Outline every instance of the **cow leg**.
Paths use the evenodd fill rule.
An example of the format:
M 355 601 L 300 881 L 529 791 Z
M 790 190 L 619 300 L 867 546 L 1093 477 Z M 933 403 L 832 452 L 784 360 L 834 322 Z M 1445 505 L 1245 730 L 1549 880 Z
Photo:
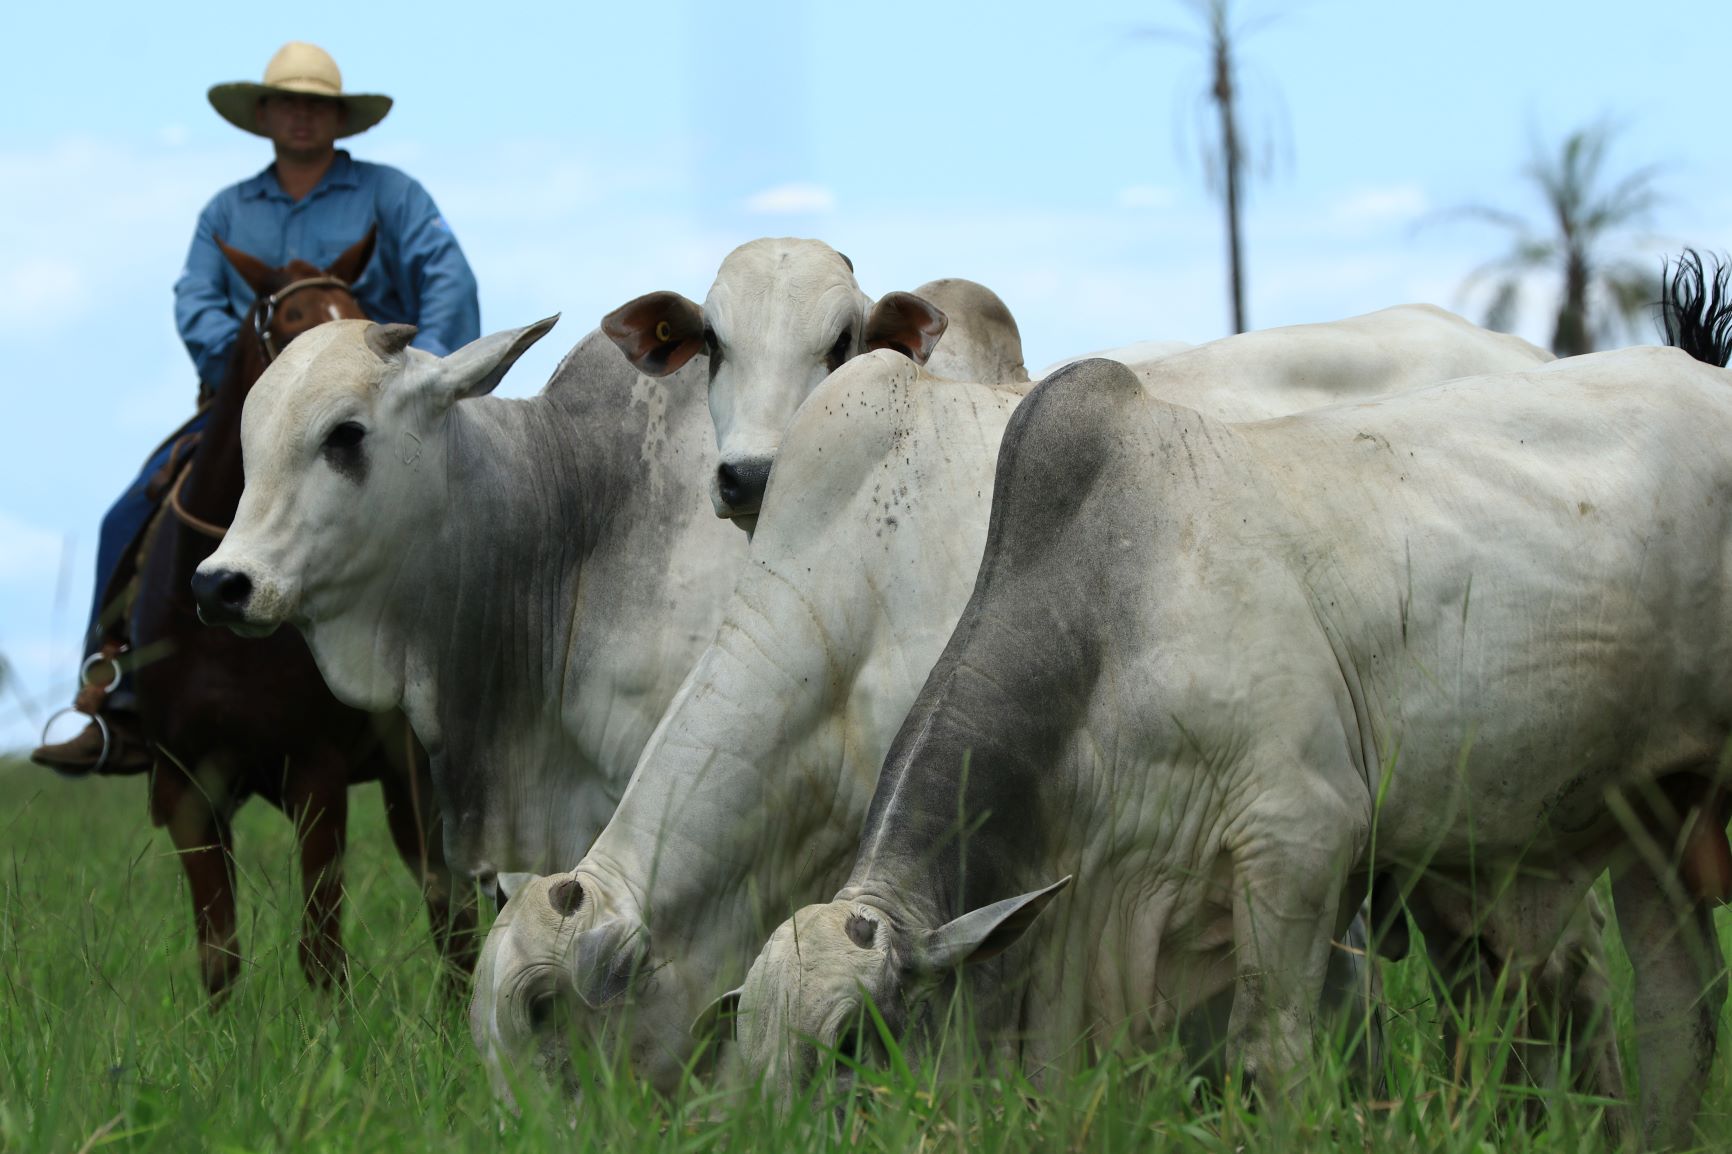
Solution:
M 1637 1063 L 1640 1080 L 1641 1145 L 1645 1148 L 1675 1148 L 1692 1144 L 1693 1127 L 1716 1051 L 1718 1024 L 1727 993 L 1727 979 L 1708 904 L 1683 894 L 1674 877 L 1670 888 L 1649 869 L 1638 864 L 1614 879 L 1613 890 L 1617 919 L 1634 974 L 1634 1015 L 1638 1030 Z
M 1332 943 L 1322 999 L 1322 1013 L 1333 1031 L 1348 1042 L 1345 1058 L 1350 1076 L 1361 1080 L 1357 1089 L 1380 1092 L 1384 1033 L 1381 975 L 1369 946 L 1368 909 L 1362 909 L 1339 938 Z
M 1540 969 L 1538 996 L 1546 1016 L 1540 1026 L 1540 1035 L 1560 1047 L 1567 1043 L 1573 1064 L 1572 1084 L 1581 1093 L 1620 1102 L 1626 1091 L 1616 1035 L 1614 1006 L 1603 937 L 1606 914 L 1598 896 L 1589 890 L 1577 904 L 1563 934 Z M 1619 1143 L 1629 1128 L 1627 1112 L 1622 1106 L 1607 1107 L 1605 1122 L 1607 1137 Z
M 347 801 L 346 761 L 328 751 L 319 751 L 288 767 L 283 788 L 283 806 L 296 828 L 300 851 L 304 916 L 299 952 L 302 969 L 309 983 L 322 989 L 347 984 L 346 959 L 341 941 L 342 867 L 346 841 Z
M 1246 1085 L 1259 1087 L 1266 1102 L 1280 1102 L 1312 1056 L 1316 1020 L 1326 979 L 1348 853 L 1338 845 L 1293 839 L 1296 831 L 1351 830 L 1348 819 L 1272 797 L 1268 808 L 1246 820 L 1249 837 L 1234 850 L 1233 900 L 1236 982 L 1229 1031 L 1229 1061 L 1243 1068 Z
M 424 755 L 418 751 L 407 767 L 381 763 L 379 774 L 390 830 L 398 852 L 421 886 L 435 943 L 446 966 L 446 982 L 450 992 L 461 997 L 476 963 L 478 916 L 476 886 L 466 878 L 457 878 L 444 857 L 442 825 L 437 808 L 432 801 L 432 785 Z
M 1523 1039 L 1514 1045 L 1515 1076 L 1535 1086 L 1557 1085 L 1560 1059 L 1567 1044 L 1573 1059 L 1573 1084 L 1585 1093 L 1618 1101 L 1625 1094 L 1603 944 L 1604 911 L 1589 886 L 1592 871 L 1583 869 L 1563 878 L 1522 877 L 1484 889 L 1476 896 L 1463 882 L 1424 882 L 1408 897 L 1408 907 L 1423 935 L 1432 966 L 1430 975 L 1447 1057 L 1458 1080 L 1464 1076 L 1463 1031 L 1491 1011 L 1499 980 L 1507 973 L 1506 996 L 1525 998 Z M 1604 1116 L 1608 1136 L 1617 1140 L 1628 1126 L 1620 1107 L 1611 1107 Z M 1537 1098 L 1530 1103 L 1530 1119 L 1536 1121 L 1545 1103 Z
M 240 970 L 234 866 L 226 791 L 211 792 L 190 780 L 178 765 L 158 763 L 150 782 L 152 816 L 156 824 L 166 826 L 188 880 L 194 914 L 201 982 L 212 999 L 213 1007 L 220 1004 Z

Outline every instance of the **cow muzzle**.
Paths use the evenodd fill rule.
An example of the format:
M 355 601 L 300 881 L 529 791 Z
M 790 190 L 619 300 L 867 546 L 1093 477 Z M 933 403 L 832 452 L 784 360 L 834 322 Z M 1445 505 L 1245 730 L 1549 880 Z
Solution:
M 208 568 L 201 566 L 195 573 L 191 585 L 200 620 L 207 625 L 226 626 L 241 636 L 262 637 L 273 632 L 281 622 L 263 618 L 254 611 L 258 600 L 253 579 L 245 572 L 224 567 Z
M 755 457 L 723 461 L 717 468 L 712 494 L 717 516 L 736 520 L 743 517 L 755 517 L 759 511 L 773 463 L 773 457 Z

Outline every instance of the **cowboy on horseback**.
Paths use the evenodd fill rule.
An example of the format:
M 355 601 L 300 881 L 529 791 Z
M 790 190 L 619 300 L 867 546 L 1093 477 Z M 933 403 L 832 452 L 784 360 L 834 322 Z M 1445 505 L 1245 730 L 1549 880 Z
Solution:
M 261 83 L 222 83 L 208 90 L 209 102 L 227 122 L 273 143 L 275 161 L 255 176 L 218 192 L 199 216 L 185 266 L 175 285 L 175 322 L 200 378 L 200 411 L 153 453 L 135 480 L 104 518 L 98 548 L 96 589 L 76 709 L 92 719 L 76 737 L 33 750 L 33 761 L 67 772 L 138 772 L 152 762 L 122 676 L 127 663 L 127 586 L 136 543 L 166 494 L 172 507 L 175 489 L 165 483 L 206 421 L 208 401 L 221 383 L 256 293 L 224 249 L 252 255 L 271 267 L 304 261 L 325 270 L 369 231 L 375 232 L 372 258 L 348 288 L 367 316 L 376 321 L 418 325 L 413 345 L 443 356 L 480 335 L 476 282 L 453 234 L 423 186 L 397 169 L 354 159 L 334 143 L 378 124 L 393 106 L 390 96 L 344 92 L 338 66 L 326 52 L 311 44 L 290 42 L 271 58 Z

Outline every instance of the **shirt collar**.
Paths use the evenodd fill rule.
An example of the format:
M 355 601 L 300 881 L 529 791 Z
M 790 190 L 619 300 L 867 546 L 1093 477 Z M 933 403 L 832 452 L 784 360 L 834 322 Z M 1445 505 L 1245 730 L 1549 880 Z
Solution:
M 327 189 L 359 187 L 356 165 L 347 150 L 337 149 L 330 167 L 306 199 L 311 199 Z M 246 199 L 267 199 L 290 200 L 278 182 L 273 163 L 241 184 L 241 195 Z

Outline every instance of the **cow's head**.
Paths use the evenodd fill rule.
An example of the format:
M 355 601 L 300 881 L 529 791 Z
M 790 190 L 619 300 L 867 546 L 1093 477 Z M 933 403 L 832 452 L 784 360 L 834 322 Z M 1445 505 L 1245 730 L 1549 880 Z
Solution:
M 262 375 L 246 400 L 241 432 L 246 485 L 233 523 L 217 550 L 198 567 L 192 586 L 202 619 L 246 635 L 265 635 L 289 621 L 312 635 L 318 625 L 379 598 L 408 542 L 445 515 L 446 422 L 455 404 L 491 391 L 524 350 L 554 325 L 554 317 L 532 325 L 485 337 L 443 358 L 409 347 L 415 328 L 353 320 L 320 325 L 292 343 Z M 396 700 L 374 700 L 364 675 L 348 685 L 320 660 L 332 689 L 351 703 L 377 709 L 395 706 Z
M 711 493 L 718 514 L 752 527 L 784 429 L 799 405 L 820 381 L 847 360 L 869 349 L 892 348 L 924 364 L 947 325 L 943 311 L 919 297 L 897 291 L 874 303 L 859 289 L 849 259 L 819 241 L 763 238 L 738 247 L 724 261 L 702 307 L 675 292 L 657 292 L 633 300 L 602 319 L 602 329 L 640 371 L 656 377 L 671 373 L 700 352 L 708 353 L 710 374 L 709 403 L 717 434 L 719 462 Z
M 1068 877 L 1049 887 L 989 905 L 933 929 L 903 924 L 894 916 L 867 902 L 839 900 L 802 909 L 777 929 L 753 964 L 742 987 L 718 999 L 693 1028 L 701 1034 L 717 1030 L 736 1042 L 745 1073 L 762 1081 L 765 1092 L 785 1108 L 801 1090 L 806 1081 L 826 1068 L 825 1056 L 834 1055 L 857 1061 L 869 1060 L 880 1043 L 879 1029 L 866 1009 L 869 1001 L 891 1036 L 901 1041 L 926 1026 L 931 994 L 949 974 L 964 965 L 998 955 L 1016 943 L 1055 894 L 1069 882 Z
M 682 1057 L 655 1046 L 652 1040 L 682 1031 L 689 1021 L 689 1001 L 658 988 L 658 997 L 634 1004 L 633 995 L 640 983 L 678 980 L 660 973 L 651 961 L 648 931 L 630 896 L 580 867 L 570 873 L 534 878 L 514 891 L 489 933 L 477 967 L 470 1012 L 471 1031 L 496 1093 L 509 1101 L 514 1081 L 539 1073 L 575 1094 L 580 1084 L 571 1074 L 572 1049 L 579 1045 L 593 1052 L 628 1054 L 634 1074 L 665 1092 L 676 1086 L 683 1067 Z

